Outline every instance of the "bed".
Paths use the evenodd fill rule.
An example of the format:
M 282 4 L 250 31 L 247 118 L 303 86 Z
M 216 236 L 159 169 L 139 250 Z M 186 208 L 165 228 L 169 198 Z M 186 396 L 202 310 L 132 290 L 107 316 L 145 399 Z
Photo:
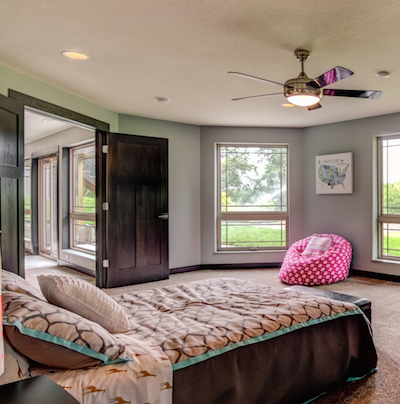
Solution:
M 376 371 L 377 356 L 373 342 L 370 322 L 356 305 L 307 294 L 281 290 L 236 279 L 219 278 L 124 294 L 111 298 L 123 311 L 129 323 L 129 331 L 111 334 L 124 348 L 124 352 L 116 359 L 69 370 L 35 364 L 30 366 L 30 376 L 45 374 L 62 386 L 82 404 L 98 403 L 205 404 L 245 404 L 305 403 L 348 381 L 360 379 Z M 11 316 L 5 323 L 6 330 L 13 329 L 16 334 L 23 332 L 11 320 Z M 6 312 L 9 298 L 5 297 Z

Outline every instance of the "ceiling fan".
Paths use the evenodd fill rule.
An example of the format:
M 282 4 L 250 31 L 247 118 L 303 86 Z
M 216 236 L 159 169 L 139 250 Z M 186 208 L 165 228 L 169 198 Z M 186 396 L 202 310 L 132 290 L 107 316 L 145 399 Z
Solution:
M 283 86 L 283 92 L 257 95 L 253 96 L 237 98 L 233 99 L 233 101 L 265 97 L 273 95 L 278 95 L 283 94 L 291 104 L 298 106 L 306 107 L 310 110 L 321 108 L 321 104 L 319 102 L 323 96 L 336 96 L 362 98 L 376 99 L 380 97 L 382 93 L 381 91 L 366 90 L 368 91 L 356 90 L 322 89 L 326 86 L 348 77 L 355 73 L 345 68 L 338 66 L 313 79 L 308 77 L 304 71 L 304 62 L 308 60 L 310 56 L 310 51 L 299 49 L 294 52 L 295 59 L 301 63 L 301 72 L 298 77 L 287 80 L 284 84 L 281 83 L 237 72 L 227 72 L 241 77 L 264 82 L 266 82 L 278 85 Z

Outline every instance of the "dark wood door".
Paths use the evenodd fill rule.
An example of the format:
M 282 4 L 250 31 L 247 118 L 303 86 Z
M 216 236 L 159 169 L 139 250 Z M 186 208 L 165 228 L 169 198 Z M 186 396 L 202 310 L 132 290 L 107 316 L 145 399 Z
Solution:
M 103 287 L 113 287 L 169 278 L 168 249 L 168 140 L 141 136 L 127 135 L 97 131 L 96 135 L 97 203 L 97 285 Z
M 7 97 L 0 95 L 0 177 L 1 247 L 3 268 L 18 274 L 24 277 L 24 131 L 24 109 L 23 105 L 16 101 Z

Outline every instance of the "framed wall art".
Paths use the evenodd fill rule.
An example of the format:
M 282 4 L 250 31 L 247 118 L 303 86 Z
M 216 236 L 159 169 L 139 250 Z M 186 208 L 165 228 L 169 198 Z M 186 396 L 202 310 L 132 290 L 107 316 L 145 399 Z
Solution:
M 349 194 L 353 193 L 353 155 L 352 151 L 347 153 L 316 156 L 316 194 Z

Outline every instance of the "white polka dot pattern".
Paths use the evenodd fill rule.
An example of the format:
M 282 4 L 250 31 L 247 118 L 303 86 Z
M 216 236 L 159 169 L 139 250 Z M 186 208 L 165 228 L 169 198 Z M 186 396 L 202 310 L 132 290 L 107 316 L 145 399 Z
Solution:
M 332 237 L 333 242 L 331 246 L 324 254 L 317 256 L 303 256 L 302 254 L 312 236 L 306 238 L 298 241 L 291 246 L 288 251 L 282 264 L 279 274 L 279 279 L 283 282 L 289 284 L 312 285 L 330 284 L 342 281 L 348 277 L 350 264 L 352 255 L 352 248 L 350 243 L 342 237 L 332 234 L 320 234 L 321 237 Z

